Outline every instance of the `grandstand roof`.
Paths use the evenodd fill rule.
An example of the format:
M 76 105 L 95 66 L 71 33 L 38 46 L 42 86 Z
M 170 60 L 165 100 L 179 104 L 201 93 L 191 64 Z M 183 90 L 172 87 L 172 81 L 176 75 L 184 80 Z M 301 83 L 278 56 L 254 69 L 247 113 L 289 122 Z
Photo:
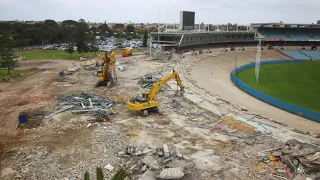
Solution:
M 253 34 L 256 32 L 252 31 L 199 31 L 201 32 L 197 31 L 174 31 L 172 32 L 151 32 L 151 35 L 177 35 L 190 34 L 195 35 L 200 34 L 198 35 L 203 34 Z
M 320 28 L 320 24 L 293 24 L 277 23 L 251 23 L 251 26 L 256 27 L 284 27 L 289 28 L 293 27 L 306 28 Z

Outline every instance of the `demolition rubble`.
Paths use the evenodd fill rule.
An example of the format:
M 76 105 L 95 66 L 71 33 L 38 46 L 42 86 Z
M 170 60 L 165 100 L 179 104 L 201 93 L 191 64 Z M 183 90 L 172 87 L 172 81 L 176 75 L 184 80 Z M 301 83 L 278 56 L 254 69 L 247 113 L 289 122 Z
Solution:
M 107 120 L 108 122 L 109 116 L 112 112 L 112 106 L 113 106 L 115 102 L 102 96 L 93 94 L 81 93 L 77 93 L 79 94 L 73 94 L 65 96 L 60 96 L 59 99 L 60 103 L 59 104 L 60 109 L 55 112 L 52 113 L 45 117 L 47 118 L 67 110 L 70 111 L 75 114 L 86 114 L 95 117 L 94 119 L 103 121 L 103 119 Z
M 167 144 L 162 144 L 164 146 L 153 149 L 147 147 L 142 149 L 134 146 L 128 146 L 122 151 L 118 152 L 118 156 L 129 159 L 137 157 L 141 159 L 133 167 L 127 167 L 134 173 L 144 173 L 139 176 L 138 180 L 144 180 L 157 179 L 155 178 L 162 179 L 180 179 L 184 176 L 184 172 L 185 168 L 190 168 L 191 163 L 190 162 L 190 158 L 182 155 L 178 149 L 173 148 L 169 148 Z

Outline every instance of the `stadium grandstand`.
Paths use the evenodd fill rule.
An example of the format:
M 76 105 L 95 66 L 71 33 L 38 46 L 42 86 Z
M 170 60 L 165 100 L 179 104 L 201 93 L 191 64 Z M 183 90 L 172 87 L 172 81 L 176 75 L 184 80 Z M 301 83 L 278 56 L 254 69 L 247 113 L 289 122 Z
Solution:
M 282 52 L 288 56 L 289 56 L 294 59 L 313 60 L 317 60 L 320 59 L 320 51 L 316 51 L 300 50 L 282 50 Z
M 279 23 L 255 23 L 251 24 L 251 27 L 259 33 L 259 35 L 265 39 L 265 41 L 270 42 L 284 41 L 299 42 L 301 41 L 306 42 L 316 42 L 320 41 L 320 24 L 284 24 L 284 23 L 280 21 Z
M 160 31 L 151 33 L 151 44 L 160 44 L 164 49 L 179 48 L 177 49 L 187 48 L 203 48 L 207 46 L 222 47 L 230 47 L 237 46 L 241 47 L 248 46 L 255 46 L 259 39 L 261 40 L 263 46 L 268 46 L 268 49 L 274 46 L 278 46 L 287 51 L 286 46 L 299 47 L 312 47 L 310 48 L 296 48 L 293 50 L 302 50 L 297 52 L 287 52 L 298 59 L 314 59 L 320 57 L 316 52 L 302 51 L 308 49 L 315 51 L 320 44 L 320 24 L 285 24 L 281 21 L 278 23 L 253 23 L 248 26 L 235 24 L 214 25 L 210 24 L 204 25 L 203 23 L 199 24 L 194 24 L 194 12 L 183 12 L 193 14 L 192 18 L 181 16 L 180 27 L 179 29 L 167 29 Z M 189 25 L 183 25 L 186 21 Z

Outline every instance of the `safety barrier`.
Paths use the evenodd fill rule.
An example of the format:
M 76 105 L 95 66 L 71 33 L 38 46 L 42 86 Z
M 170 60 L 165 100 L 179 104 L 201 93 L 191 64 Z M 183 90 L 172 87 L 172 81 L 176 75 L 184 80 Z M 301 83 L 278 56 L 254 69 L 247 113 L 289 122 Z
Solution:
M 245 84 L 239 79 L 232 74 L 231 78 L 234 84 L 235 84 L 240 88 L 249 94 L 267 103 L 277 107 L 284 110 L 292 113 L 315 121 L 320 122 L 320 113 L 309 110 L 289 103 L 283 101 L 270 96 L 254 89 Z M 295 60 L 291 60 L 283 59 L 281 60 L 261 61 L 261 65 L 268 64 L 288 63 L 289 62 L 300 62 L 304 61 L 301 59 Z M 256 66 L 255 65 L 255 63 L 249 63 L 251 64 L 247 64 L 240 67 L 234 71 L 239 72 L 245 69 Z

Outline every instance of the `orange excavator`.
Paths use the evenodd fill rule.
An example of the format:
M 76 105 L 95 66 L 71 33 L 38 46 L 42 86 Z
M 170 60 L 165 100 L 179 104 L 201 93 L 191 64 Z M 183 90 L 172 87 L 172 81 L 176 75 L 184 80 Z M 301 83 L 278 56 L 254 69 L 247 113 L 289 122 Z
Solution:
M 132 49 L 130 48 L 126 48 L 122 50 L 122 55 L 123 57 L 132 56 L 133 54 L 132 53 Z

